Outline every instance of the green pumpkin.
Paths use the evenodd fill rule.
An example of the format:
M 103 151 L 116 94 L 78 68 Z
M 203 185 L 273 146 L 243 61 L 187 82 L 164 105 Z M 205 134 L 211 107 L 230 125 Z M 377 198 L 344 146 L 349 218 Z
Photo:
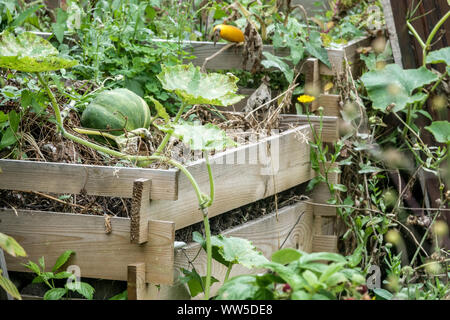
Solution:
M 108 132 L 114 135 L 119 135 L 123 134 L 124 130 L 131 131 L 140 128 L 148 128 L 150 125 L 150 120 L 151 116 L 149 107 L 143 99 L 133 92 L 127 89 L 121 88 L 102 92 L 90 103 L 84 111 L 81 118 L 82 127 L 101 130 L 114 129 L 122 129 L 122 130 Z

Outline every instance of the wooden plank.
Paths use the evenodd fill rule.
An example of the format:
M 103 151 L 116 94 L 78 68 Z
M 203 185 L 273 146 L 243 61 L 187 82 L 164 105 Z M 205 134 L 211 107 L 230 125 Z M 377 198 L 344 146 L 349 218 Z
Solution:
M 286 129 L 301 125 L 309 125 L 310 121 L 314 127 L 317 133 L 319 133 L 320 125 L 322 121 L 322 141 L 327 142 L 333 142 L 337 141 L 339 137 L 338 126 L 339 122 L 337 117 L 330 117 L 326 116 L 322 117 L 318 116 L 295 115 L 287 114 L 281 114 L 280 117 L 280 129 Z
M 98 166 L 60 163 L 37 162 L 17 160 L 0 159 L 0 189 L 5 189 L 21 191 L 35 191 L 53 193 L 79 194 L 85 191 L 88 194 L 102 196 L 114 196 L 126 198 L 132 198 L 133 184 L 136 179 L 143 178 L 152 180 L 152 199 L 177 200 L 177 190 L 178 170 L 173 169 L 169 170 L 165 170 L 119 167 Z
M 144 243 L 148 241 L 148 223 L 150 216 L 150 207 L 151 185 L 151 180 L 141 178 L 135 181 L 133 187 L 133 192 L 131 212 L 130 217 L 131 221 L 130 226 L 130 241 L 136 244 L 140 244 Z
M 215 216 L 250 203 L 267 197 L 307 181 L 315 175 L 311 168 L 310 159 L 310 148 L 308 142 L 311 136 L 311 130 L 308 124 L 284 132 L 280 134 L 263 139 L 259 142 L 247 144 L 215 155 L 210 159 L 216 188 L 214 203 L 208 210 L 210 217 Z M 151 218 L 157 220 L 162 219 L 174 221 L 177 229 L 202 221 L 202 216 L 198 208 L 198 200 L 190 182 L 184 175 L 180 175 L 179 182 L 179 195 L 177 201 L 152 201 L 151 210 Z M 189 164 L 188 169 L 204 192 L 209 192 L 209 179 L 204 159 Z
M 144 300 L 146 291 L 145 272 L 145 263 L 135 263 L 128 265 L 128 269 L 127 288 L 128 300 Z
M 331 235 L 314 235 L 313 238 L 313 243 L 312 252 L 337 252 L 337 236 Z
M 174 239 L 174 226 L 173 222 L 155 221 L 149 221 L 149 241 L 143 245 L 137 245 L 130 243 L 130 218 L 111 218 L 112 231 L 108 234 L 105 233 L 104 220 L 102 216 L 46 212 L 23 210 L 17 210 L 17 214 L 12 210 L 0 209 L 0 231 L 12 236 L 22 245 L 28 254 L 27 258 L 18 258 L 6 257 L 9 270 L 22 272 L 29 271 L 20 264 L 29 260 L 36 261 L 44 255 L 48 266 L 53 265 L 60 254 L 67 250 L 72 250 L 77 253 L 70 259 L 69 263 L 80 267 L 82 277 L 118 280 L 127 280 L 127 265 L 143 261 L 146 265 L 146 282 L 171 284 L 173 280 L 173 274 L 167 271 L 173 269 L 174 255 L 173 245 Z
M 319 60 L 316 58 L 308 58 L 305 64 L 305 93 L 315 97 L 319 97 L 321 92 L 321 85 L 319 65 Z M 318 98 L 312 102 L 310 111 L 314 111 L 317 110 L 319 103 Z
M 318 105 L 319 107 L 323 107 L 323 116 L 341 117 L 340 108 L 340 102 L 341 98 L 340 95 L 328 94 L 321 94 L 318 98 Z
M 303 250 L 309 252 L 312 250 L 312 227 L 313 219 L 312 208 L 305 203 L 299 202 L 299 203 L 283 208 L 277 213 L 275 212 L 222 233 L 227 236 L 241 237 L 252 241 L 253 245 L 257 248 L 269 259 L 274 252 L 278 250 L 286 239 L 283 248 L 289 247 Z M 176 252 L 175 259 L 175 267 L 190 269 L 192 268 L 186 256 L 191 260 L 197 255 L 200 247 L 198 243 L 193 243 L 184 248 L 184 253 L 180 250 Z M 214 261 L 212 267 L 212 275 L 221 282 L 215 283 L 211 288 L 211 294 L 215 293 L 221 285 L 227 270 L 224 266 Z M 203 249 L 193 263 L 197 271 L 201 275 L 206 274 L 206 255 Z M 236 276 L 241 274 L 258 273 L 264 270 L 251 270 L 239 265 L 235 265 L 231 272 L 230 277 Z M 203 295 L 199 295 L 195 299 L 201 299 Z M 170 299 L 170 297 L 162 296 L 163 299 Z M 299 221 L 299 216 L 303 214 Z

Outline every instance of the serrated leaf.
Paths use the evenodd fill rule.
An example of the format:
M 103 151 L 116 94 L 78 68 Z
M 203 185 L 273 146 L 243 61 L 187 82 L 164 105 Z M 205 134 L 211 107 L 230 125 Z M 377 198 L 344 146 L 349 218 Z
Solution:
M 152 101 L 154 105 L 158 115 L 160 117 L 167 123 L 170 121 L 170 117 L 166 111 L 166 110 L 162 104 L 157 100 L 151 96 L 147 97 Z
M 51 43 L 35 34 L 28 32 L 24 32 L 16 37 L 12 33 L 5 31 L 0 34 L 0 67 L 27 72 L 37 72 L 52 71 L 66 68 L 70 68 L 76 65 L 77 61 L 67 59 L 60 57 L 57 49 L 52 46 Z
M 450 66 L 450 47 L 446 47 L 439 50 L 430 52 L 427 56 L 426 60 L 427 64 L 433 64 L 444 63 L 449 66 Z
M 270 259 L 274 262 L 276 262 L 284 265 L 292 262 L 299 259 L 302 255 L 302 253 L 292 248 L 285 248 L 275 252 Z
M 404 70 L 399 66 L 395 64 L 389 64 L 384 69 L 367 72 L 361 78 L 368 92 L 368 94 L 373 103 L 373 108 L 380 110 L 385 111 L 386 107 L 394 103 L 393 113 L 403 109 L 410 104 L 421 101 L 427 97 L 424 93 L 419 93 L 413 94 L 414 90 L 428 84 L 432 83 L 438 79 L 438 76 L 424 67 L 418 69 Z
M 181 121 L 179 123 L 170 125 L 170 128 L 173 129 L 173 135 L 181 140 L 193 150 L 200 150 L 207 151 L 214 150 L 219 151 L 229 147 L 233 147 L 237 146 L 237 143 L 227 136 L 225 132 L 217 126 L 210 123 L 203 125 L 196 123 Z
M 268 261 L 261 252 L 257 251 L 250 241 L 246 239 L 234 237 L 225 237 L 221 235 L 211 237 L 211 245 L 218 247 L 220 253 L 224 260 L 234 264 L 240 264 L 250 269 L 255 268 L 261 267 Z
M 212 73 L 206 74 L 201 72 L 199 67 L 195 67 L 191 64 L 187 65 L 163 66 L 162 71 L 157 77 L 160 81 L 164 89 L 170 91 L 175 92 L 186 104 L 208 104 L 218 106 L 227 106 L 235 104 L 245 97 L 236 94 L 238 89 L 237 84 L 238 78 L 231 74 L 222 75 L 224 74 Z
M 6 235 L 7 234 L 0 233 L 0 248 L 1 248 L 6 252 L 12 256 L 15 257 L 20 256 L 18 257 L 23 257 L 27 256 L 25 251 L 15 239 L 10 236 Z
M 22 264 L 22 265 L 30 270 L 36 274 L 40 274 L 41 272 L 39 266 L 35 263 L 31 261 L 30 261 L 26 264 Z
M 1 268 L 0 271 L 0 287 L 1 287 L 14 298 L 20 300 L 22 300 L 21 296 L 13 282 L 6 278 L 1 275 Z
M 48 290 L 45 294 L 43 298 L 45 299 L 43 300 L 59 300 L 66 295 L 67 291 L 67 289 L 65 288 L 55 288 Z
M 67 262 L 71 255 L 75 253 L 75 252 L 71 250 L 68 250 L 59 256 L 52 269 L 53 272 L 55 272 L 62 266 Z
M 78 293 L 84 297 L 89 300 L 92 300 L 95 290 L 92 286 L 87 283 L 78 281 L 74 281 L 66 284 L 67 289 Z
M 444 143 L 449 143 L 450 141 L 450 122 L 446 121 L 435 121 L 429 126 L 428 126 L 424 128 L 426 129 L 432 133 L 435 138 L 437 142 Z
M 64 271 L 62 272 L 56 273 L 54 276 L 55 279 L 66 279 L 74 275 L 72 274 L 74 273 Z

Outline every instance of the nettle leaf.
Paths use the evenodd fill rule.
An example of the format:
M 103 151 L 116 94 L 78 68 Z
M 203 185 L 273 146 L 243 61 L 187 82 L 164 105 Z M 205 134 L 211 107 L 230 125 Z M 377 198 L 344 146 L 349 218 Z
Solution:
M 29 32 L 25 32 L 17 36 L 7 31 L 0 34 L 0 67 L 17 70 L 25 72 L 37 72 L 52 71 L 66 68 L 70 68 L 76 65 L 77 61 L 63 58 L 59 56 L 59 52 L 51 44 L 51 43 L 35 34 Z
M 52 269 L 52 273 L 56 271 L 67 262 L 71 255 L 75 253 L 75 252 L 71 250 L 68 250 L 59 256 Z
M 1 248 L 9 254 L 14 257 L 20 256 L 21 257 L 25 257 L 26 253 L 24 249 L 19 245 L 15 239 L 9 236 L 2 233 L 0 233 L 0 248 Z
M 419 93 L 413 94 L 414 90 L 438 80 L 438 76 L 424 67 L 417 69 L 405 70 L 395 64 L 389 64 L 384 69 L 367 72 L 361 78 L 368 92 L 368 94 L 373 103 L 373 108 L 380 110 L 385 111 L 386 107 L 394 103 L 394 112 L 400 111 L 410 104 L 421 101 L 427 97 L 424 93 Z
M 78 293 L 84 297 L 89 300 L 92 300 L 95 290 L 92 286 L 87 283 L 78 281 L 74 281 L 66 284 L 66 289 L 73 291 Z
M 426 129 L 432 133 L 435 138 L 437 142 L 444 143 L 449 143 L 450 141 L 450 122 L 446 121 L 435 121 L 429 126 L 428 126 L 424 128 Z
M 235 104 L 244 98 L 244 96 L 235 94 L 238 90 L 237 83 L 239 80 L 237 77 L 229 73 L 225 75 L 216 73 L 211 73 L 207 74 L 201 72 L 199 67 L 195 67 L 191 64 L 187 65 L 163 66 L 162 71 L 157 77 L 165 90 L 172 91 L 176 93 L 186 104 L 207 104 L 219 106 L 227 106 Z
M 444 63 L 448 66 L 450 66 L 450 47 L 446 47 L 439 50 L 430 52 L 427 57 L 426 62 L 429 64 L 433 64 Z
M 233 147 L 237 146 L 237 143 L 227 136 L 225 132 L 215 125 L 208 123 L 205 125 L 189 122 L 181 121 L 176 124 L 171 124 L 171 128 L 173 131 L 173 135 L 181 140 L 189 146 L 193 150 L 204 150 L 202 151 L 215 150 L 219 151 L 229 147 Z
M 221 235 L 211 237 L 211 244 L 219 248 L 219 252 L 225 260 L 231 263 L 236 264 L 240 264 L 250 269 L 253 268 L 257 268 L 268 262 L 264 255 L 255 248 L 249 240 L 235 237 L 225 237 Z
M 48 290 L 45 294 L 43 298 L 45 299 L 43 300 L 59 300 L 66 295 L 67 291 L 67 289 L 65 288 L 55 288 Z

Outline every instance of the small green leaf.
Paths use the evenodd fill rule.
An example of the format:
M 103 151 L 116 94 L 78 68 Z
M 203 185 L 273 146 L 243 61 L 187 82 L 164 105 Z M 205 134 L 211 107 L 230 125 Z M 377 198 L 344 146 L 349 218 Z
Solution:
M 241 275 L 228 280 L 223 285 L 219 290 L 216 297 L 217 300 L 269 300 L 273 299 L 273 293 L 266 288 L 258 285 L 258 276 L 254 275 Z
M 206 74 L 201 72 L 199 67 L 195 67 L 191 64 L 187 65 L 163 66 L 162 71 L 157 77 L 160 81 L 164 89 L 175 92 L 186 104 L 209 104 L 217 106 L 227 106 L 235 104 L 245 97 L 236 94 L 238 89 L 237 84 L 238 78 L 231 74 L 226 75 L 215 73 Z
M 291 263 L 291 262 L 299 259 L 302 255 L 302 253 L 292 248 L 285 248 L 280 250 L 279 250 L 274 253 L 271 258 L 272 261 L 275 262 L 285 265 Z
M 78 293 L 84 297 L 89 300 L 93 300 L 93 295 L 95 291 L 93 287 L 87 283 L 78 281 L 74 281 L 66 284 L 67 289 Z
M 65 68 L 70 68 L 76 65 L 78 61 L 65 59 L 60 57 L 57 49 L 52 46 L 51 43 L 35 34 L 30 32 L 24 32 L 16 37 L 12 33 L 5 31 L 0 34 L 0 67 L 27 72 L 39 72 L 59 70 Z
M 200 276 L 196 271 L 195 269 L 191 271 L 184 269 L 182 269 L 182 273 L 186 276 L 179 279 L 183 283 L 187 283 L 190 293 L 191 297 L 194 297 L 203 292 L 206 285 L 206 276 L 200 277 Z M 216 282 L 220 281 L 213 277 L 211 277 L 211 285 Z
M 449 143 L 450 141 L 450 122 L 448 121 L 435 121 L 429 126 L 425 127 L 425 130 L 426 129 L 432 133 L 435 138 L 437 142 L 444 143 Z
M 343 263 L 333 263 L 329 265 L 328 265 L 324 272 L 320 275 L 319 281 L 321 282 L 325 282 L 334 274 L 341 270 L 345 264 Z
M 52 269 L 53 272 L 55 272 L 62 266 L 66 263 L 72 254 L 75 254 L 75 252 L 71 250 L 68 250 L 59 256 L 54 265 Z
M 2 233 L 0 233 L 0 246 L 3 250 L 9 254 L 14 257 L 25 257 L 26 253 L 24 249 L 19 245 L 15 239 Z
M 59 300 L 66 295 L 67 291 L 67 289 L 65 288 L 55 288 L 48 290 L 45 294 L 43 298 L 45 299 L 43 300 Z
M 27 268 L 33 272 L 38 275 L 41 273 L 39 266 L 35 263 L 31 261 L 30 261 L 26 264 L 22 264 L 23 266 Z
M 108 299 L 111 300 L 127 300 L 128 298 L 127 290 L 124 290 L 124 291 Z
M 291 300 L 311 300 L 311 295 L 305 291 L 303 290 L 296 290 L 298 291 L 294 291 L 291 296 Z
M 56 22 L 52 24 L 52 26 L 53 32 L 58 41 L 61 43 L 63 42 L 64 34 L 67 28 L 67 24 L 68 14 L 67 12 L 60 8 L 56 8 Z
M 66 279 L 71 277 L 72 275 L 73 277 L 73 273 L 64 271 L 62 272 L 56 273 L 54 276 L 55 279 Z
M 153 102 L 155 107 L 157 111 L 158 116 L 161 117 L 167 124 L 170 120 L 170 117 L 166 111 L 166 110 L 162 104 L 157 100 L 151 96 L 147 97 Z
M 43 271 L 45 271 L 45 259 L 43 255 L 38 261 L 40 266 Z
M 376 294 L 377 298 L 381 298 L 381 300 L 391 300 L 393 298 L 393 294 L 388 291 L 384 289 L 378 288 L 374 289 L 373 290 L 375 294 Z
M 307 283 L 311 288 L 315 290 L 319 285 L 319 281 L 316 275 L 312 272 L 308 270 L 307 270 L 302 273 L 303 278 L 305 279 Z
M 308 263 L 314 261 L 321 261 L 321 260 L 345 263 L 347 262 L 345 258 L 341 255 L 336 253 L 320 252 L 316 252 L 318 253 L 312 253 L 303 255 L 300 259 L 300 263 L 303 264 Z
M 14 298 L 20 300 L 22 300 L 21 296 L 16 287 L 10 280 L 2 276 L 1 277 L 1 272 L 2 270 L 0 269 L 0 287 L 1 287 Z
M 362 259 L 362 255 L 364 247 L 361 243 L 355 250 L 352 255 L 348 256 L 347 258 L 349 262 L 349 266 L 352 267 L 356 267 L 360 263 Z

